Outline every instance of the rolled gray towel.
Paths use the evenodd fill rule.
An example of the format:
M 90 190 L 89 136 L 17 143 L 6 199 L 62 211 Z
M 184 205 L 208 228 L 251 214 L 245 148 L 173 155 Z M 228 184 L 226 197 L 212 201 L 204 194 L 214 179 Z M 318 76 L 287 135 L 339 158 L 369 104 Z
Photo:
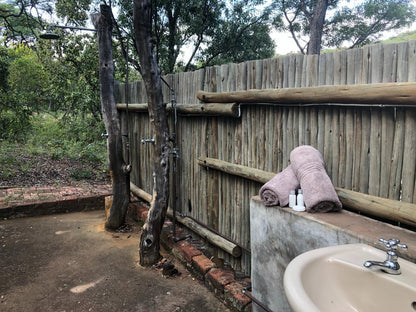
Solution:
M 291 190 L 295 190 L 299 188 L 299 183 L 290 165 L 284 169 L 284 170 L 277 174 L 270 180 L 261 187 L 260 192 L 260 196 L 265 206 L 275 206 L 279 205 L 282 207 L 287 206 L 289 201 L 289 194 Z
M 319 151 L 308 145 L 296 147 L 290 154 L 290 159 L 291 165 L 296 176 L 299 181 L 303 194 L 305 207 L 308 212 L 323 212 L 338 211 L 343 208 L 333 185 L 325 169 L 323 158 Z

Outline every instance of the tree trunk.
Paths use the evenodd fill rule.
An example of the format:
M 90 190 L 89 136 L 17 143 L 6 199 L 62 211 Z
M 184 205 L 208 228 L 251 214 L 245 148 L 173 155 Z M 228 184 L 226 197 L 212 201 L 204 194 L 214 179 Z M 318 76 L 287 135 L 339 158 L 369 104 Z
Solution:
M 308 55 L 316 54 L 320 54 L 322 38 L 323 28 L 324 23 L 328 4 L 328 0 L 318 0 L 310 23 L 310 38 L 307 50 Z
M 107 148 L 110 171 L 112 175 L 113 187 L 113 202 L 105 226 L 109 229 L 117 229 L 124 223 L 129 199 L 129 167 L 123 162 L 122 147 L 122 138 L 119 115 L 116 106 L 114 95 L 114 69 L 112 49 L 112 23 L 110 7 L 105 5 L 101 5 L 101 13 L 94 14 L 92 17 L 93 23 L 97 30 L 99 54 L 99 65 L 100 95 L 103 118 L 108 136 L 107 141 Z
M 153 197 L 147 220 L 141 236 L 139 253 L 140 255 L 140 264 L 144 266 L 149 266 L 157 262 L 160 258 L 160 235 L 165 218 L 169 199 L 169 167 L 170 149 L 168 122 L 168 118 L 166 110 L 166 106 L 163 102 L 161 79 L 156 57 L 153 51 L 153 46 L 151 28 L 151 10 L 152 0 L 135 0 L 134 5 L 133 14 L 136 44 L 140 59 L 142 74 L 146 89 L 148 100 L 148 105 L 149 115 L 153 128 L 153 132 L 155 141 L 154 158 L 154 174 Z

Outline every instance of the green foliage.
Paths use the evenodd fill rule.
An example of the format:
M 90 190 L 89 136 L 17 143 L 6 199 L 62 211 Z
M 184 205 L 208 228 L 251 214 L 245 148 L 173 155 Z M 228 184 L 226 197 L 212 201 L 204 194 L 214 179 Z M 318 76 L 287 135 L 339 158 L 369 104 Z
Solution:
M 16 0 L 14 1 L 6 1 L 9 3 L 0 3 L 0 36 L 4 38 L 4 45 L 21 43 L 32 44 L 36 35 L 36 28 L 43 24 L 43 18 L 44 18 L 52 14 L 53 1 L 35 0 Z
M 339 7 L 339 0 L 328 1 L 328 7 L 325 22 L 323 26 L 323 36 L 322 38 L 324 47 L 340 47 L 347 44 L 351 48 L 361 46 L 377 39 L 386 31 L 403 27 L 408 25 L 415 20 L 415 8 L 410 0 L 366 0 L 354 7 Z M 274 25 L 277 29 L 291 32 L 292 36 L 296 41 L 301 52 L 305 51 L 309 41 L 310 28 L 314 15 L 314 11 L 317 1 L 290 0 L 276 2 L 274 6 L 276 11 L 276 15 L 274 21 Z
M 8 88 L 7 80 L 8 76 L 11 59 L 9 52 L 7 48 L 3 46 L 0 46 L 0 92 L 5 92 Z M 3 103 L 4 100 L 0 97 L 0 103 Z
M 412 40 L 416 40 L 416 31 L 409 31 L 390 38 L 382 41 L 384 43 L 397 43 Z
M 67 118 L 64 120 L 56 116 L 48 114 L 35 114 L 32 118 L 33 129 L 32 134 L 27 140 L 27 150 L 32 155 L 47 155 L 52 159 L 59 159 L 66 158 L 76 160 L 83 160 L 94 161 L 102 164 L 106 164 L 106 141 L 101 138 L 101 134 L 104 130 L 103 124 L 96 121 L 91 115 L 87 115 L 83 118 Z
M 52 41 L 42 40 L 38 45 L 38 53 L 43 65 L 50 75 L 50 80 L 48 86 L 48 104 L 50 109 L 54 111 L 63 111 L 66 115 L 91 114 L 99 121 L 101 120 L 100 111 L 98 59 L 98 54 L 96 38 L 88 34 L 75 35 L 70 32 L 61 31 L 61 39 Z
M 88 13 L 92 0 L 79 0 L 75 1 L 67 0 L 56 0 L 55 7 L 56 11 L 59 18 L 66 18 L 68 22 L 77 25 L 82 25 L 86 22 L 89 17 Z
M 71 176 L 76 180 L 92 179 L 94 175 L 93 174 L 92 172 L 87 169 L 80 169 L 82 170 L 76 169 L 71 169 Z
M 45 87 L 48 81 L 48 77 L 42 66 L 37 59 L 36 54 L 25 45 L 19 45 L 12 49 L 1 48 L 0 70 L 0 74 L 3 78 L 0 88 L 0 138 L 3 139 L 21 140 L 30 129 L 30 123 L 29 119 L 33 111 L 39 109 L 45 101 L 44 94 Z
M 415 12 L 416 8 L 411 4 L 412 2 L 408 0 L 368 0 L 351 9 L 345 7 L 338 11 L 327 25 L 326 30 L 326 45 L 339 47 L 348 41 L 350 48 L 361 46 L 377 40 L 383 32 L 403 27 L 409 25 L 416 17 Z
M 249 60 L 269 58 L 274 55 L 274 44 L 270 36 L 270 28 L 267 23 L 269 19 L 269 13 L 265 11 L 259 14 L 254 6 L 248 6 L 246 1 L 240 2 L 234 0 L 234 5 L 223 12 L 225 17 L 213 32 L 211 43 L 205 50 L 204 48 L 197 59 L 207 66 L 213 64 L 223 64 L 233 62 L 241 62 Z
M 270 57 L 274 55 L 274 45 L 270 37 L 270 31 L 268 27 L 268 14 L 260 5 L 263 1 L 253 0 L 237 1 L 211 0 L 206 1 L 196 0 L 185 1 L 181 0 L 163 0 L 154 2 L 153 27 L 153 33 L 158 63 L 163 73 L 173 73 L 179 71 L 187 71 L 198 67 Z M 132 1 L 117 0 L 118 12 L 117 22 L 131 33 L 133 22 L 131 14 Z M 191 53 L 183 54 L 185 47 Z
M 30 119 L 31 111 L 28 107 L 24 106 L 18 109 L 12 109 L 4 106 L 0 106 L 0 140 L 7 139 L 13 141 L 22 141 L 25 137 L 31 128 Z
M 39 61 L 33 50 L 22 44 L 19 44 L 16 48 L 9 50 L 10 54 L 13 59 L 9 66 L 8 84 L 9 84 L 10 95 L 9 99 L 10 105 L 16 108 L 25 106 L 30 108 L 30 109 L 38 111 L 46 101 L 45 93 L 49 81 L 49 77 L 43 66 Z
M 273 26 L 280 31 L 286 31 L 290 32 L 296 43 L 301 53 L 305 53 L 308 46 L 311 29 L 311 25 L 314 21 L 314 17 L 318 4 L 318 0 L 307 1 L 301 0 L 290 0 L 286 1 L 275 1 L 270 8 L 275 11 L 275 16 L 273 20 Z M 328 0 L 326 3 L 326 12 L 333 10 L 338 6 L 339 0 Z
M 17 142 L 13 140 L 0 140 L 0 178 L 5 180 L 20 176 L 26 173 L 33 173 L 39 165 L 39 160 L 43 163 L 49 159 L 54 160 L 74 160 L 79 165 L 71 169 L 67 169 L 73 179 L 79 180 L 104 177 L 106 174 L 107 163 L 106 140 L 101 138 L 100 134 L 103 129 L 102 123 L 97 124 L 93 117 L 87 115 L 84 119 L 78 118 L 77 119 L 62 121 L 61 115 L 41 114 L 35 114 L 30 119 L 32 126 L 31 134 L 27 136 L 25 141 Z

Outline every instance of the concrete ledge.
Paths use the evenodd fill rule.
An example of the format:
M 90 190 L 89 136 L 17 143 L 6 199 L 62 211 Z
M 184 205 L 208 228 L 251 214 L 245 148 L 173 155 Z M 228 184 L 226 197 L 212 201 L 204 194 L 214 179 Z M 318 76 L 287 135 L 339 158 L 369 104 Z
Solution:
M 291 311 L 284 292 L 283 278 L 286 267 L 293 258 L 307 251 L 324 247 L 346 244 L 363 243 L 384 250 L 384 245 L 377 240 L 380 238 L 397 238 L 409 246 L 407 251 L 397 250 L 401 257 L 416 263 L 416 233 L 393 225 L 368 218 L 361 215 L 344 210 L 330 213 L 317 213 L 297 212 L 289 208 L 276 206 L 272 207 L 266 207 L 257 195 L 251 199 L 250 206 L 251 238 L 251 262 L 252 266 L 251 277 L 253 284 L 253 296 L 273 311 Z M 254 305 L 253 311 L 262 311 Z

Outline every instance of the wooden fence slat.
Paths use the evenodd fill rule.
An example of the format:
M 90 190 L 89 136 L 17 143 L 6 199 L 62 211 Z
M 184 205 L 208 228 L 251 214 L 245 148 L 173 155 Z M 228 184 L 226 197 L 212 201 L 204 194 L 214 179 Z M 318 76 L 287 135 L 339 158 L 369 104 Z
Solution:
M 394 129 L 394 108 L 386 109 L 381 112 L 381 138 L 380 142 L 381 146 L 380 161 L 380 181 L 379 196 L 387 198 L 389 197 L 389 191 L 392 162 L 392 157 L 394 142 L 394 131 L 391 130 Z
M 413 202 L 414 185 L 415 181 L 414 174 L 416 170 L 416 137 L 415 133 L 416 125 L 416 110 L 407 110 L 405 114 L 405 135 L 404 139 L 403 162 L 403 166 L 405 173 L 402 177 L 402 200 L 405 202 Z
M 409 79 L 408 81 L 408 77 L 409 65 L 408 67 L 409 59 L 409 43 L 407 42 L 402 42 L 404 43 L 399 43 L 397 46 L 397 74 L 396 81 L 399 82 L 410 81 Z
M 356 196 L 351 191 L 370 194 L 401 201 L 398 205 L 412 209 L 408 202 L 416 202 L 416 99 L 405 97 L 410 95 L 399 91 L 397 96 L 412 104 L 406 107 L 382 107 L 387 104 L 385 95 L 380 96 L 365 108 L 358 98 L 336 107 L 336 93 L 318 103 L 315 99 L 300 105 L 298 100 L 294 100 L 294 105 L 258 105 L 254 103 L 241 105 L 241 118 L 237 119 L 227 116 L 178 116 L 178 127 L 177 138 L 180 155 L 177 167 L 177 178 L 171 177 L 178 189 L 177 198 L 178 210 L 205 223 L 249 248 L 250 244 L 249 225 L 249 203 L 251 196 L 256 195 L 268 172 L 271 177 L 289 164 L 289 153 L 298 145 L 309 144 L 317 148 L 323 155 L 327 171 L 338 191 L 340 186 L 347 190 L 341 196 Z M 174 89 L 178 107 L 185 110 L 200 109 L 206 104 L 197 105 L 196 91 L 201 90 L 216 93 L 257 89 L 274 89 L 292 93 L 319 86 L 358 88 L 361 84 L 366 86 L 365 95 L 372 88 L 381 87 L 375 93 L 386 91 L 386 83 L 397 86 L 396 82 L 409 86 L 416 81 L 416 40 L 403 43 L 387 45 L 379 44 L 352 50 L 339 51 L 315 56 L 293 55 L 270 59 L 210 67 L 193 72 L 168 75 L 164 77 Z M 153 179 L 153 144 L 141 144 L 141 139 L 154 136 L 147 113 L 131 113 L 129 124 L 132 171 L 132 182 L 148 193 L 152 193 Z M 196 158 L 202 156 L 218 159 L 264 170 L 256 182 L 234 177 L 209 168 L 203 168 L 196 163 Z M 214 250 L 214 260 L 221 267 L 221 261 L 229 262 L 235 270 L 250 275 L 250 255 L 244 252 L 240 258 L 235 258 L 222 251 Z M 135 109 L 133 103 L 147 103 L 147 98 L 144 85 L 141 81 L 129 84 L 130 110 Z M 378 210 L 383 200 L 370 196 L 362 202 Z M 125 103 L 126 96 L 124 86 L 119 84 L 116 91 L 118 103 Z M 163 95 L 166 102 L 170 101 L 170 89 L 163 85 Z M 379 212 L 393 219 L 398 211 L 392 213 L 382 207 Z M 126 127 L 124 107 L 121 111 L 122 125 Z M 327 94 L 329 89 L 313 89 Z
M 401 185 L 401 181 L 403 161 L 404 136 L 404 125 L 405 115 L 403 109 L 395 111 L 394 130 L 394 136 L 392 150 L 392 159 L 391 163 L 390 172 L 389 183 L 390 181 L 389 190 L 389 198 L 396 199 L 400 198 Z
M 370 195 L 379 196 L 380 182 L 381 158 L 381 113 L 379 109 L 372 109 L 371 112 L 370 123 L 371 123 L 369 155 L 369 182 L 370 180 L 368 191 Z

